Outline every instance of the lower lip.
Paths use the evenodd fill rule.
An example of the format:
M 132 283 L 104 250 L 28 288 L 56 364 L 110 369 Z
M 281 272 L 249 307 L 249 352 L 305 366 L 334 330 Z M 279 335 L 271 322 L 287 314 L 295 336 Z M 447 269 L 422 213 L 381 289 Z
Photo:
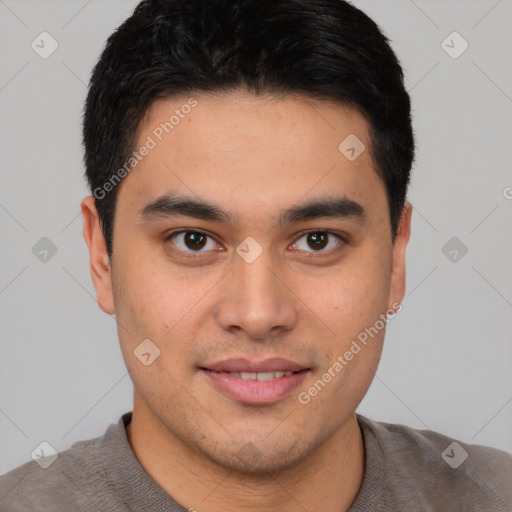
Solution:
M 201 369 L 200 372 L 204 375 L 213 383 L 214 387 L 228 397 L 239 402 L 249 404 L 270 404 L 276 402 L 286 396 L 301 383 L 309 372 L 308 370 L 295 373 L 268 381 L 249 380 L 245 380 L 233 376 L 228 373 L 218 372 Z

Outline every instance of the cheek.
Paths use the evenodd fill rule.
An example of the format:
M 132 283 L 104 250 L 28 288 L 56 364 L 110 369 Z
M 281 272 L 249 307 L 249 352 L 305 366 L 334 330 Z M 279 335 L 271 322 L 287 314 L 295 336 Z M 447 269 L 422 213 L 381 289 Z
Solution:
M 123 316 L 127 322 L 132 323 L 137 330 L 146 330 L 156 336 L 164 334 L 173 325 L 176 317 L 190 307 L 194 297 L 193 288 L 187 283 L 184 273 L 173 269 L 161 256 L 157 258 L 153 251 L 146 249 L 133 247 L 133 244 L 127 244 L 129 257 L 120 257 L 115 262 L 115 271 L 113 275 L 116 306 L 116 313 Z
M 167 264 L 160 259 L 150 258 L 139 255 L 134 251 L 127 260 L 119 261 L 113 274 L 114 288 L 114 298 L 116 305 L 116 319 L 119 325 L 119 336 L 124 355 L 130 358 L 133 351 L 144 339 L 150 339 L 160 350 L 159 362 L 169 368 L 179 367 L 180 363 L 188 352 L 191 344 L 201 326 L 204 303 L 204 299 L 219 280 L 219 276 L 208 273 L 191 277 L 189 272 Z
M 149 403 L 157 403 L 162 394 L 167 396 L 179 387 L 179 383 L 184 381 L 184 362 L 189 350 L 188 341 L 193 334 L 194 324 L 191 320 L 194 303 L 198 302 L 199 298 L 195 288 L 179 277 L 167 276 L 163 270 L 147 260 L 138 260 L 132 257 L 117 268 L 115 292 L 116 308 L 116 318 L 121 349 L 124 361 L 137 390 Z M 144 355 L 150 353 L 144 363 Z M 164 388 L 170 391 L 163 393 Z
M 380 257 L 377 250 L 362 252 L 355 264 L 340 268 L 338 281 L 330 284 L 329 302 L 324 303 L 324 310 L 329 316 L 326 321 L 335 333 L 329 346 L 328 365 L 325 371 L 329 370 L 337 376 L 332 379 L 332 400 L 350 400 L 353 407 L 357 406 L 367 391 L 373 379 L 381 356 L 386 326 L 386 314 L 389 294 L 390 276 L 390 253 L 379 252 L 385 256 Z M 335 362 L 339 363 L 333 368 Z
M 331 329 L 333 336 L 336 340 L 347 340 L 355 338 L 362 330 L 374 324 L 381 314 L 385 313 L 387 309 L 390 287 L 390 261 L 389 254 L 382 258 L 377 256 L 377 251 L 362 250 L 353 254 L 351 258 L 337 267 L 336 271 L 321 278 L 313 275 L 308 287 L 307 304 L 311 303 L 311 307 L 325 322 Z

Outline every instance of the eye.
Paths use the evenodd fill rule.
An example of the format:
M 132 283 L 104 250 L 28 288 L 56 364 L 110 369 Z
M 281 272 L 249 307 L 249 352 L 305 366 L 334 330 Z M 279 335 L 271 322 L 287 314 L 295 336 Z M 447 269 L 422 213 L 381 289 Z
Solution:
M 166 237 L 166 241 L 170 241 L 177 250 L 188 255 L 192 255 L 218 249 L 218 244 L 209 234 L 200 230 L 182 230 L 171 233 Z M 323 230 L 317 230 L 305 233 L 301 236 L 292 244 L 292 248 L 311 253 L 327 253 L 336 252 L 345 240 L 339 235 L 329 231 Z
M 341 242 L 345 242 L 341 236 L 329 231 L 311 231 L 304 234 L 293 244 L 293 248 L 303 251 L 310 252 L 314 252 L 321 253 L 330 252 L 340 246 Z M 313 250 L 314 251 L 309 251 L 308 248 Z
M 215 241 L 206 233 L 198 230 L 184 230 L 172 233 L 166 237 L 166 241 L 171 241 L 180 250 L 187 253 L 193 253 L 204 252 L 216 249 L 217 245 Z

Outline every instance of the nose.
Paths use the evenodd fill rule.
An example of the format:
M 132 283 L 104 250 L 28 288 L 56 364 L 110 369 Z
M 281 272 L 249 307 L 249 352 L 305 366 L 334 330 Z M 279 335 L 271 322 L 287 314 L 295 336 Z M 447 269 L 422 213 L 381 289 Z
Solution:
M 285 276 L 280 272 L 279 266 L 272 262 L 270 251 L 264 251 L 259 257 L 250 264 L 236 254 L 231 272 L 229 273 L 225 293 L 216 311 L 218 324 L 225 330 L 232 332 L 243 331 L 248 338 L 255 340 L 265 340 L 293 329 L 298 320 L 298 302 L 292 291 L 293 287 L 286 284 Z

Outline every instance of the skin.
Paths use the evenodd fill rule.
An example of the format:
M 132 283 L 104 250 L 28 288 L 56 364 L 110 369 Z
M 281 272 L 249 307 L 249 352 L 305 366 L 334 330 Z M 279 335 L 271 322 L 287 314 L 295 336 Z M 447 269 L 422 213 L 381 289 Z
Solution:
M 385 186 L 373 168 L 367 122 L 357 111 L 333 102 L 297 97 L 258 97 L 242 91 L 212 95 L 193 95 L 198 104 L 119 184 L 111 263 L 108 257 L 93 197 L 83 199 L 84 235 L 90 254 L 90 267 L 100 309 L 116 316 L 122 353 L 134 385 L 133 419 L 126 432 L 137 459 L 154 480 L 179 503 L 202 512 L 243 510 L 290 511 L 318 510 L 333 511 L 347 510 L 358 492 L 364 474 L 364 448 L 354 412 L 369 388 L 380 359 L 385 331 L 381 330 L 306 406 L 298 401 L 297 394 L 311 387 L 367 326 L 372 326 L 386 310 L 396 310 L 405 293 L 405 252 L 410 233 L 411 204 L 405 204 L 396 240 L 392 242 Z M 255 359 L 282 357 L 312 368 L 299 388 L 273 404 L 248 405 L 229 398 L 215 389 L 197 367 L 232 357 Z M 139 213 L 144 206 L 166 192 L 184 194 L 214 203 L 234 217 L 233 225 L 183 216 L 143 219 Z M 356 200 L 366 209 L 365 219 L 323 218 L 280 226 L 277 221 L 283 209 L 332 194 Z M 138 146 L 189 97 L 174 97 L 153 103 L 139 129 Z M 207 247 L 192 260 L 182 254 L 193 251 L 180 236 L 165 240 L 171 232 L 182 228 L 207 230 L 212 236 Z M 334 236 L 326 249 L 339 248 L 326 257 L 308 243 L 304 231 L 327 230 L 347 236 L 346 243 Z M 352 163 L 337 148 L 348 134 L 355 134 L 368 148 Z M 237 246 L 250 235 L 262 246 L 263 253 L 250 265 L 236 253 Z M 143 339 L 150 339 L 160 350 L 160 357 L 146 367 L 133 354 Z

